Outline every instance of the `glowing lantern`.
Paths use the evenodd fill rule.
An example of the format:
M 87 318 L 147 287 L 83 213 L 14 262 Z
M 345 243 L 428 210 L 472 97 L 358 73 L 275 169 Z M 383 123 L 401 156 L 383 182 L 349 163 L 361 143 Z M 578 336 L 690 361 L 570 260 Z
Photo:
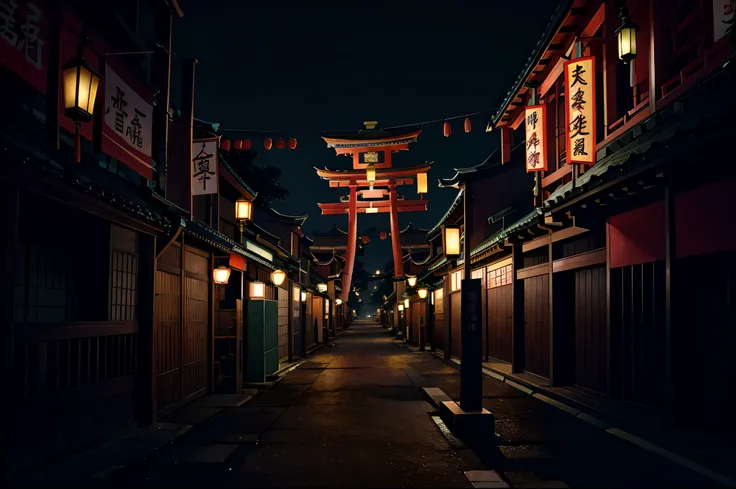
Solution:
M 381 271 L 377 269 L 375 272 L 375 275 L 380 275 L 381 273 Z
M 243 150 L 248 151 L 252 149 L 252 141 L 249 139 L 245 139 L 243 142 Z
M 380 235 L 380 239 L 382 240 L 386 240 L 388 235 L 387 232 L 381 232 Z
M 249 292 L 249 297 L 252 299 L 265 299 L 265 284 L 257 280 L 250 283 Z
M 243 141 L 239 139 L 237 140 L 235 140 L 233 145 L 235 149 L 240 151 L 241 150 L 243 149 Z
M 403 312 L 404 310 L 404 306 L 403 304 L 399 304 L 398 306 L 398 310 L 399 312 Z
M 451 135 L 452 131 L 451 126 L 449 121 L 445 121 L 443 127 L 443 133 L 445 137 L 449 137 Z
M 467 133 L 471 132 L 471 122 L 469 117 L 466 117 L 464 121 L 464 129 L 465 133 Z
M 270 150 L 272 148 L 273 144 L 273 142 L 271 138 L 266 138 L 264 141 L 264 147 L 266 150 Z
M 291 151 L 292 150 L 296 149 L 297 145 L 297 139 L 292 137 L 288 139 L 288 147 Z
M 235 218 L 239 221 L 246 221 L 252 219 L 252 202 L 244 199 L 238 199 L 235 204 Z
M 335 301 L 335 303 L 338 307 L 339 306 L 342 304 L 342 300 L 339 298 L 338 297 Z
M 368 236 L 363 236 L 362 235 L 361 240 L 363 244 L 368 244 L 370 241 L 370 237 Z
M 428 174 L 426 173 L 421 173 L 417 174 L 417 193 L 420 194 L 426 194 L 428 190 L 428 181 L 427 183 Z
M 407 276 L 407 283 L 409 287 L 415 287 L 417 283 L 417 277 L 415 276 Z
M 301 294 L 301 300 L 302 302 L 306 302 L 307 297 L 307 293 L 306 291 L 302 291 Z
M 231 271 L 228 267 L 221 266 L 214 269 L 213 272 L 213 279 L 215 284 L 228 284 L 229 278 Z
M 428 294 L 428 289 L 423 287 L 424 288 L 419 288 L 417 292 L 419 297 L 419 298 L 423 300 L 427 298 Z
M 230 140 L 226 139 L 222 139 L 220 144 L 220 148 L 224 151 L 229 151 L 231 147 L 231 143 Z
M 319 292 L 323 293 L 327 291 L 327 284 L 323 283 L 321 283 L 317 285 L 317 288 Z
M 274 285 L 279 286 L 283 283 L 286 277 L 286 273 L 284 271 L 280 270 L 276 270 L 271 273 L 271 280 Z
M 367 166 L 366 171 L 366 180 L 370 183 L 372 184 L 376 179 L 376 169 L 374 164 L 372 163 L 371 163 Z
M 621 19 L 622 23 L 615 32 L 617 37 L 618 45 L 618 56 L 622 61 L 627 62 L 636 58 L 637 52 L 637 34 L 636 27 L 628 21 L 628 12 L 625 6 L 622 6 L 620 12 L 619 18 Z
M 74 153 L 76 162 L 81 163 L 81 143 L 79 131 L 80 123 L 89 122 L 92 118 L 96 96 L 101 76 L 89 66 L 81 55 L 81 50 L 80 55 L 73 59 L 62 68 L 63 85 L 65 114 L 73 120 L 75 128 Z
M 405 298 L 404 301 L 404 307 L 405 309 L 409 309 L 410 305 L 410 300 L 409 298 Z
M 460 226 L 443 226 L 442 232 L 443 246 L 443 251 L 446 256 L 451 257 L 460 255 Z
M 276 144 L 277 149 L 283 149 L 286 147 L 286 143 L 283 137 L 279 137 Z

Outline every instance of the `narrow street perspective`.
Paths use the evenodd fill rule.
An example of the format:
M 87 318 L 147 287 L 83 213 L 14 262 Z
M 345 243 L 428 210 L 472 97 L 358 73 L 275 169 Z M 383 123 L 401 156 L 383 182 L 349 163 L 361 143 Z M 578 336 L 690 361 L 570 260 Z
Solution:
M 406 358 L 406 350 L 398 348 L 381 327 L 372 321 L 358 321 L 337 338 L 333 346 L 315 355 L 288 374 L 277 384 L 240 407 L 228 408 L 192 428 L 186 435 L 156 452 L 143 462 L 123 469 L 107 480 L 100 480 L 99 485 L 128 487 L 471 487 L 463 471 L 471 468 L 457 456 L 428 414 L 433 409 L 412 381 L 411 367 Z
M 519 487 L 736 487 L 736 361 L 736 229 L 734 225 L 736 102 L 736 0 L 331 1 L 273 0 L 0 0 L 0 299 L 0 363 L 5 415 L 0 426 L 0 487 Z

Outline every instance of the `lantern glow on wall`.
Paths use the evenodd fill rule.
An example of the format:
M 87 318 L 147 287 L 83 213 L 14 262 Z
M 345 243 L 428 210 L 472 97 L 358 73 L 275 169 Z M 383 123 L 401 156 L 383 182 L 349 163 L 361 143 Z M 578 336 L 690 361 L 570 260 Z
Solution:
M 265 283 L 258 281 L 254 281 L 250 283 L 249 290 L 249 297 L 252 299 L 265 299 Z
M 222 266 L 213 269 L 213 280 L 215 284 L 226 284 L 228 283 L 231 272 L 230 268 Z
M 459 256 L 461 251 L 460 242 L 460 226 L 443 226 L 442 233 L 443 251 L 446 256 Z

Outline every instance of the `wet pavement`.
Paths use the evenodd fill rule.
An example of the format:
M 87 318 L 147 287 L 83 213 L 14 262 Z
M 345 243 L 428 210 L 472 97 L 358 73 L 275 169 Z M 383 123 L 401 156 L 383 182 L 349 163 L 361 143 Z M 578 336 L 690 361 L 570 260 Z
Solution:
M 500 381 L 484 376 L 484 405 L 495 414 L 497 438 L 475 452 L 477 457 L 442 435 L 430 414 L 437 414 L 422 395 L 421 386 L 438 386 L 453 399 L 459 399 L 460 372 L 453 366 L 429 353 L 417 353 L 397 346 L 392 337 L 373 322 L 355 322 L 331 345 L 289 373 L 278 383 L 240 407 L 226 408 L 214 415 L 191 407 L 182 411 L 183 421 L 195 425 L 187 434 L 150 455 L 144 462 L 125 467 L 98 485 L 130 487 L 471 487 L 463 471 L 482 468 L 497 470 L 516 487 L 560 487 L 560 481 L 572 487 L 713 487 L 716 483 L 666 459 L 624 441 Z
M 272 387 L 240 407 L 227 408 L 195 425 L 187 434 L 150 455 L 144 462 L 128 466 L 103 481 L 99 485 L 125 487 L 302 487 L 471 487 L 463 471 L 472 468 L 457 454 L 439 430 L 429 414 L 433 409 L 407 374 L 407 350 L 397 347 L 390 336 L 373 322 L 356 322 L 335 340 L 334 345 L 313 356 Z M 186 416 L 197 418 L 197 408 L 187 408 Z

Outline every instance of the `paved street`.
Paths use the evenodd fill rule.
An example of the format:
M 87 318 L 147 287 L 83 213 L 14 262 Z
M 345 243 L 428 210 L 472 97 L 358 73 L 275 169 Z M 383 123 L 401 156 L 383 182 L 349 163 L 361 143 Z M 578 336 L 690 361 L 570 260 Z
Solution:
M 122 469 L 101 484 L 131 487 L 198 486 L 254 487 L 316 486 L 345 487 L 471 487 L 462 471 L 480 468 L 465 456 L 459 456 L 431 419 L 432 407 L 423 399 L 420 385 L 436 385 L 456 400 L 459 393 L 459 371 L 429 353 L 413 353 L 394 344 L 393 338 L 373 322 L 356 322 L 338 338 L 332 346 L 291 372 L 279 383 L 241 407 L 227 408 L 199 424 L 177 441 L 157 451 L 143 463 Z M 592 486 L 713 486 L 713 482 L 604 432 L 493 378 L 484 378 L 485 406 L 496 415 L 499 447 L 489 441 L 488 448 L 478 455 L 489 468 L 505 473 L 514 486 L 524 486 L 529 480 L 562 481 L 571 487 Z
M 113 484 L 129 487 L 226 486 L 249 487 L 315 486 L 320 487 L 471 487 L 462 471 L 468 469 L 450 446 L 428 414 L 432 409 L 407 375 L 407 350 L 396 347 L 391 339 L 375 322 L 355 323 L 335 341 L 335 346 L 315 355 L 266 392 L 255 397 L 242 407 L 228 408 L 197 425 L 187 434 L 148 458 L 145 463 L 123 469 L 112 477 Z

